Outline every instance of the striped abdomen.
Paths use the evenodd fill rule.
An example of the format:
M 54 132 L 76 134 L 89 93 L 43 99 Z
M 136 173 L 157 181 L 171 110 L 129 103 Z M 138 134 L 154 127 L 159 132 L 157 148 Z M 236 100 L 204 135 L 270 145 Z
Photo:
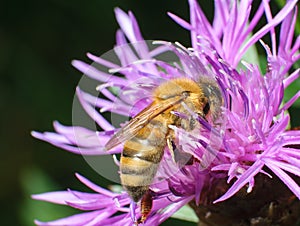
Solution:
M 120 164 L 121 178 L 121 182 L 123 186 L 134 201 L 138 202 L 147 191 L 157 171 L 160 162 L 163 155 L 163 151 L 165 147 L 166 143 L 166 136 L 168 132 L 168 126 L 162 115 L 160 115 L 153 119 L 132 138 L 125 142 L 123 152 L 121 158 Z

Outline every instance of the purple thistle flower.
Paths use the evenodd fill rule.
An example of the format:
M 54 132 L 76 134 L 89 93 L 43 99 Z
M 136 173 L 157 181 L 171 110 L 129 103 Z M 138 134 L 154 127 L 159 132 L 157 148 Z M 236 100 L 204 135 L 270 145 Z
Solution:
M 151 214 L 145 223 L 147 225 L 158 225 L 168 218 L 184 205 L 192 201 L 197 205 L 217 205 L 228 200 L 246 187 L 248 194 L 259 185 L 258 175 L 266 175 L 270 181 L 276 176 L 291 191 L 299 202 L 300 196 L 300 188 L 297 182 L 300 176 L 300 152 L 296 145 L 300 145 L 300 131 L 288 129 L 290 117 L 286 111 L 300 97 L 300 90 L 288 102 L 283 103 L 284 90 L 299 77 L 299 69 L 286 76 L 294 63 L 299 60 L 300 35 L 294 40 L 294 29 L 297 16 L 297 1 L 290 0 L 276 15 L 272 15 L 268 1 L 262 1 L 252 17 L 252 1 L 215 1 L 215 10 L 213 24 L 208 21 L 196 0 L 189 0 L 190 10 L 190 23 L 169 12 L 170 17 L 183 27 L 190 31 L 192 48 L 186 48 L 178 44 L 160 41 L 154 42 L 155 49 L 150 49 L 142 36 L 136 20 L 132 13 L 126 13 L 119 9 L 115 10 L 117 20 L 121 28 L 116 35 L 116 46 L 114 50 L 119 60 L 119 65 L 88 53 L 88 57 L 94 62 L 107 68 L 109 72 L 100 71 L 96 66 L 75 60 L 73 66 L 101 84 L 97 89 L 102 97 L 93 96 L 77 87 L 76 94 L 83 108 L 103 131 L 95 131 L 78 126 L 67 127 L 55 122 L 54 126 L 55 132 L 32 132 L 33 136 L 73 153 L 85 155 L 98 155 L 117 154 L 122 152 L 122 147 L 118 146 L 109 151 L 105 151 L 105 144 L 118 129 L 103 117 L 99 112 L 111 112 L 129 117 L 133 117 L 151 103 L 151 94 L 163 81 L 181 77 L 188 77 L 193 80 L 198 80 L 200 75 L 204 74 L 215 78 L 223 94 L 224 102 L 219 126 L 195 116 L 202 127 L 190 132 L 174 126 L 169 127 L 176 135 L 183 151 L 193 157 L 193 163 L 180 166 L 173 160 L 169 152 L 165 151 L 155 182 L 150 187 L 154 202 Z M 36 221 L 36 225 L 130 225 L 133 219 L 141 216 L 139 206 L 135 209 L 127 193 L 117 194 L 99 187 L 81 176 L 76 175 L 81 182 L 94 191 L 92 194 L 71 190 L 33 195 L 35 199 L 71 206 L 85 212 L 80 214 L 47 223 Z M 259 41 L 266 51 L 268 66 L 267 72 L 263 75 L 258 66 L 242 59 L 245 53 Z M 159 59 L 158 55 L 169 52 L 177 56 L 179 62 L 168 63 Z M 268 22 L 253 34 L 253 30 L 264 15 Z M 268 46 L 260 39 L 268 34 L 271 39 L 271 47 Z M 280 24 L 280 36 L 276 37 L 275 28 Z M 179 111 L 173 113 L 182 118 L 187 117 Z M 115 95 L 111 87 L 123 91 Z M 114 71 L 124 76 L 113 75 Z

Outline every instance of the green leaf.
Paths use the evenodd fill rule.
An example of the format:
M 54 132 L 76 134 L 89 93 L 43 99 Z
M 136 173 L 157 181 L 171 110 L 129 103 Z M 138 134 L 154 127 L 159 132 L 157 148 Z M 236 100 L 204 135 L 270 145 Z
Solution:
M 259 65 L 260 61 L 256 46 L 255 45 L 251 45 L 245 53 L 242 58 L 242 60 L 246 61 L 247 62 L 252 64 Z M 245 41 L 244 44 L 249 40 L 252 35 L 252 34 L 248 36 Z
M 31 195 L 43 192 L 47 192 L 59 189 L 59 186 L 45 173 L 41 169 L 34 167 L 23 170 L 21 177 L 21 183 L 23 195 L 23 199 L 19 205 L 19 216 L 24 226 L 29 226 L 33 225 L 33 220 L 38 219 L 43 221 L 47 221 L 56 219 L 72 215 L 79 212 L 69 207 L 45 202 L 44 201 L 34 200 L 31 197 Z
M 300 79 L 298 79 L 291 84 L 285 89 L 284 98 L 284 103 L 288 102 L 299 90 L 300 84 Z M 300 108 L 300 99 L 299 99 L 291 106 Z
M 259 59 L 263 57 L 260 57 L 257 50 L 256 45 L 251 45 L 247 50 L 243 56 L 242 56 L 241 60 L 237 67 L 239 69 L 246 67 L 240 62 L 242 61 L 244 61 L 248 63 L 260 66 L 262 73 L 264 70 L 265 66 L 261 64 L 261 59 Z M 250 33 L 247 37 L 243 44 L 243 45 L 252 37 L 252 33 Z M 264 57 L 265 59 L 265 56 Z
M 299 15 L 298 13 L 298 17 L 296 21 L 295 32 L 297 34 L 299 34 L 300 32 L 300 22 Z M 286 0 L 276 0 L 277 4 L 280 8 L 283 8 L 286 3 Z
M 199 220 L 193 209 L 188 205 L 186 205 L 184 206 L 171 216 L 173 218 L 182 220 L 187 221 L 198 223 Z

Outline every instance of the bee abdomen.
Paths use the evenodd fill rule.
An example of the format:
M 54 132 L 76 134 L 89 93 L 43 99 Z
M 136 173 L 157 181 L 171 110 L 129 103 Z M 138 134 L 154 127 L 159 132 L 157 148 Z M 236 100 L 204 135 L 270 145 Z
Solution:
M 134 158 L 154 163 L 159 163 L 161 159 L 163 153 L 163 149 L 165 144 L 165 142 L 161 141 L 161 145 L 157 146 L 150 145 L 148 140 L 140 140 L 137 138 L 133 138 L 125 143 L 122 155 L 123 157 Z
M 158 167 L 163 155 L 163 151 L 166 144 L 166 135 L 168 131 L 168 128 L 165 122 L 155 119 L 152 120 L 133 137 L 125 142 L 124 147 L 121 158 L 120 165 L 120 174 L 121 182 L 123 186 L 127 191 L 129 195 L 135 202 L 139 201 L 148 189 L 157 171 Z
M 149 175 L 149 173 L 157 164 L 151 162 L 146 160 L 141 159 L 134 157 L 130 157 L 122 156 L 121 161 L 121 165 L 120 169 L 122 174 L 134 175 Z
M 149 185 L 151 184 L 154 177 L 157 171 L 159 163 L 154 163 L 149 161 L 140 159 L 135 157 L 128 157 L 122 156 L 121 161 L 121 165 L 120 169 L 121 173 L 120 178 L 121 178 L 121 182 L 124 187 L 135 202 L 139 201 L 143 195 L 148 189 Z
M 148 186 L 129 186 L 123 185 L 124 187 L 127 191 L 129 195 L 133 200 L 133 201 L 138 202 L 148 190 Z

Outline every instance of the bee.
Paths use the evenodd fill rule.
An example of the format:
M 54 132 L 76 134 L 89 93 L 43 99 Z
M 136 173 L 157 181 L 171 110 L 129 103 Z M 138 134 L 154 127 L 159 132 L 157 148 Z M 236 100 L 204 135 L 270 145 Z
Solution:
M 141 219 L 136 222 L 137 226 L 139 223 L 143 223 L 146 220 L 149 215 L 151 211 L 153 202 L 151 194 L 152 193 L 148 190 L 142 197 L 141 202 Z
M 195 117 L 190 113 L 192 112 L 206 119 L 208 117 L 216 118 L 219 113 L 223 101 L 221 92 L 216 82 L 208 78 L 203 78 L 197 82 L 189 78 L 175 78 L 162 83 L 153 92 L 151 104 L 135 116 L 108 141 L 105 147 L 107 151 L 120 144 L 124 143 L 123 151 L 120 160 L 120 175 L 121 183 L 124 188 L 133 201 L 137 203 L 141 200 L 141 220 L 137 221 L 136 224 L 144 222 L 150 213 L 152 205 L 152 198 L 149 192 L 149 188 L 156 174 L 166 146 L 168 146 L 170 151 L 174 152 L 174 141 L 176 138 L 173 131 L 169 127 L 170 124 L 188 131 L 192 131 L 196 125 Z M 179 112 L 189 117 L 180 117 L 173 112 Z

